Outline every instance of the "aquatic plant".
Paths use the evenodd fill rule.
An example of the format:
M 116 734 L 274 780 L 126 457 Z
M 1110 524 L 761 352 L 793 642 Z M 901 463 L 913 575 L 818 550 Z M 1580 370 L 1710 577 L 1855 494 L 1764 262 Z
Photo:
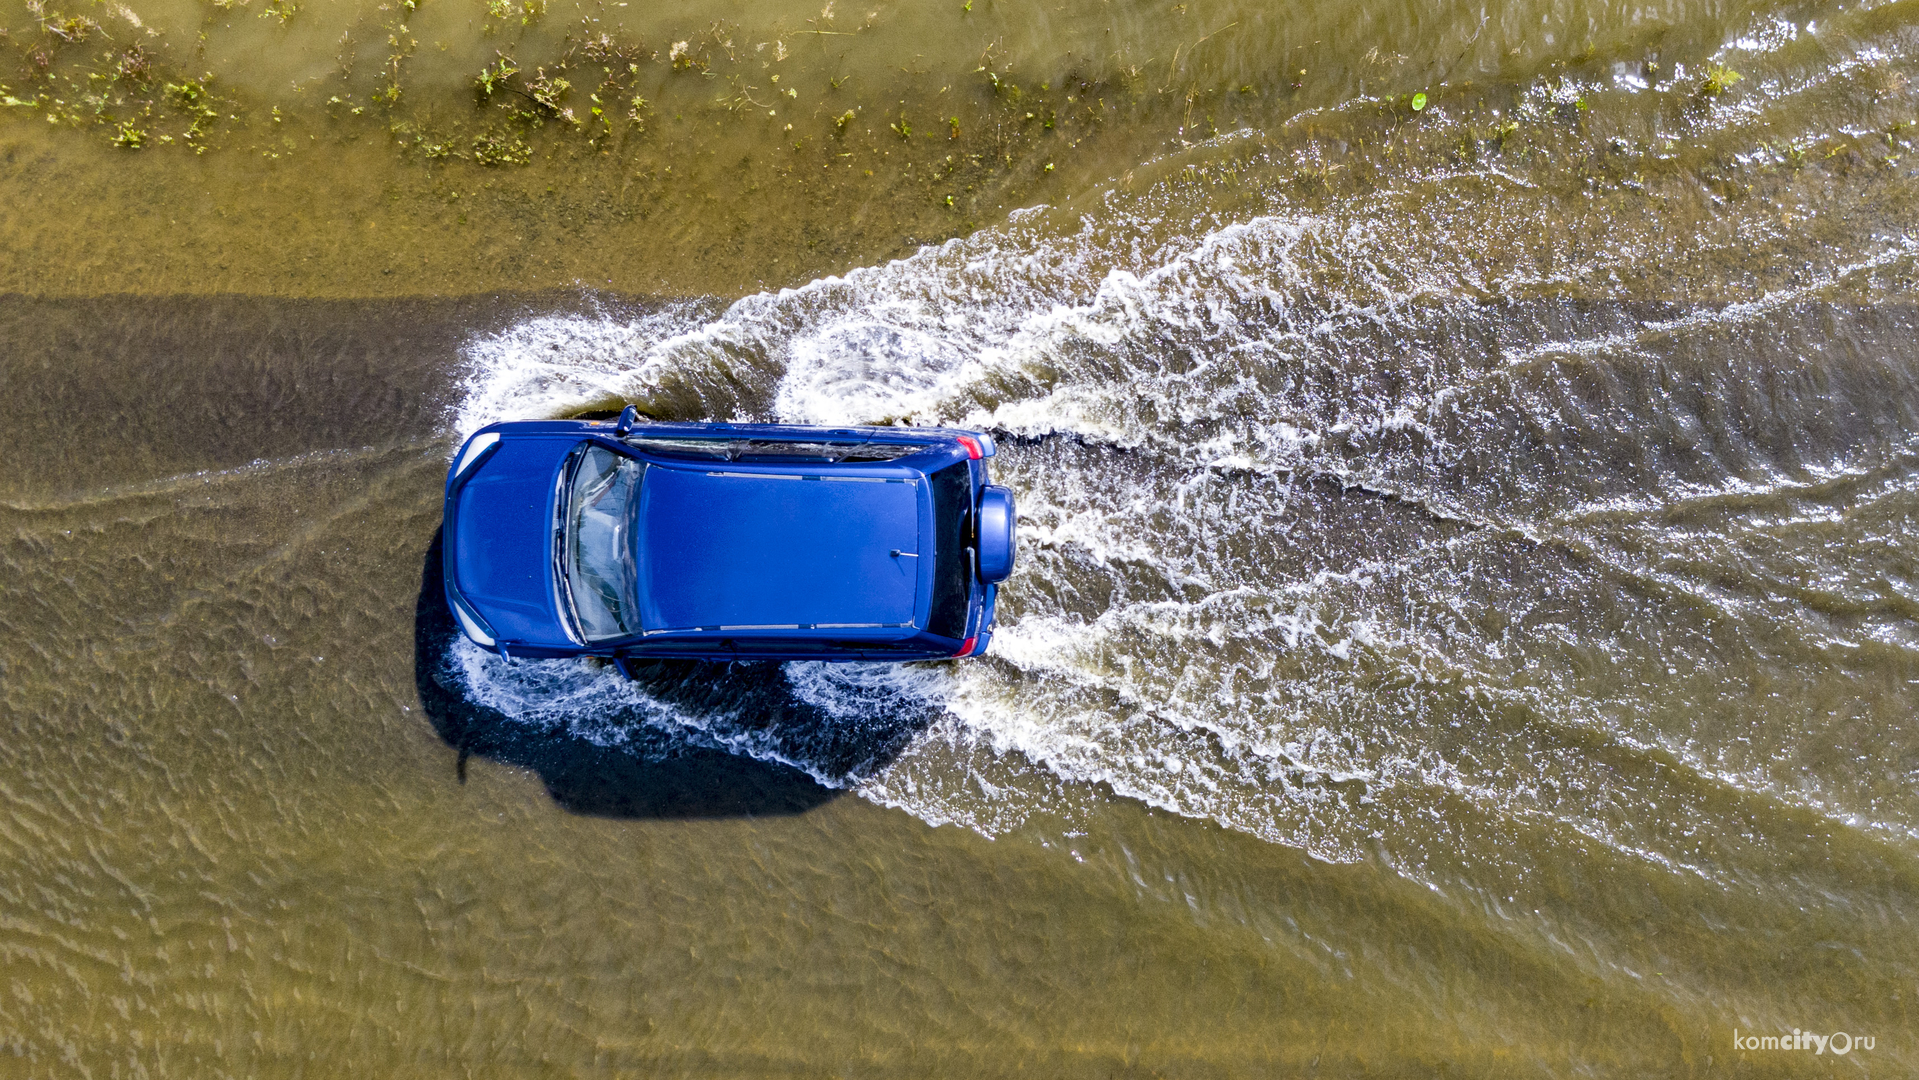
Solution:
M 475 135 L 472 140 L 472 160 L 481 165 L 493 167 L 527 164 L 531 160 L 532 149 L 522 138 L 510 132 L 492 131 Z
M 43 23 L 45 31 L 69 43 L 84 43 L 92 33 L 101 29 L 99 23 L 85 16 L 61 16 L 56 14 L 47 17 Z
M 1708 65 L 1701 82 L 1699 89 L 1703 95 L 1715 97 L 1720 96 L 1735 83 L 1743 80 L 1744 76 L 1721 62 L 1715 61 Z
M 119 53 L 114 62 L 113 73 L 114 80 L 132 83 L 146 83 L 152 76 L 152 63 L 150 57 L 138 42 Z
M 485 0 L 485 9 L 483 17 L 483 33 L 492 33 L 513 16 L 515 9 L 511 0 Z M 529 26 L 546 15 L 546 0 L 526 0 L 519 8 L 521 26 Z M 409 11 L 414 9 L 416 0 L 404 0 L 404 5 Z
M 507 88 L 507 81 L 519 73 L 519 68 L 513 60 L 503 54 L 495 54 L 499 57 L 495 63 L 483 69 L 474 80 L 474 85 L 483 100 L 490 100 L 494 92 Z
M 562 101 L 571 88 L 571 83 L 566 79 L 558 75 L 548 76 L 543 67 L 536 69 L 536 77 L 526 83 L 526 93 L 529 98 L 552 114 L 558 115 L 565 111 Z
M 198 79 L 188 79 L 165 85 L 165 93 L 176 110 L 190 118 L 188 126 L 182 137 L 183 141 L 194 144 L 204 139 L 220 116 L 207 85 L 214 79 L 210 73 Z M 198 145 L 195 152 L 204 152 L 204 145 Z
M 808 123 L 844 143 L 836 157 L 850 157 L 883 126 L 898 141 L 889 161 L 870 161 L 882 175 L 936 184 L 958 170 L 1034 180 L 1044 174 L 1045 159 L 1026 156 L 1060 128 L 1075 142 L 1104 123 L 1115 82 L 1069 78 L 1058 88 L 1036 77 L 1029 87 L 989 48 L 976 67 L 984 82 L 950 97 L 907 102 L 878 125 L 855 124 L 870 102 L 855 98 L 810 118 L 797 108 L 807 97 L 787 71 L 765 70 L 789 54 L 784 39 L 738 45 L 738 27 L 720 22 L 659 48 L 609 32 L 588 17 L 556 45 L 544 36 L 505 42 L 469 78 L 472 113 L 448 111 L 410 73 L 420 42 L 406 20 L 419 3 L 394 0 L 377 29 L 385 40 L 384 59 L 358 71 L 343 58 L 339 85 L 313 99 L 331 118 L 333 137 L 348 141 L 377 128 L 355 122 L 374 106 L 380 138 L 420 163 L 458 159 L 489 167 L 523 165 L 550 149 L 614 153 L 626 138 L 653 129 L 655 94 L 691 95 L 664 114 L 676 122 L 718 104 L 744 116 L 753 107 L 784 118 L 783 141 L 801 152 L 815 145 Z M 49 14 L 49 29 L 0 41 L 0 63 L 14 58 L 25 77 L 0 67 L 15 90 L 0 96 L 0 118 L 11 114 L 99 132 L 100 141 L 129 149 L 185 144 L 202 154 L 222 123 L 273 135 L 239 144 L 274 159 L 324 137 L 315 130 L 288 137 L 276 127 L 298 113 L 276 114 L 271 103 L 226 95 L 215 101 L 207 76 L 180 70 L 181 49 L 155 30 L 113 51 L 89 53 L 66 38 L 87 36 L 96 44 L 104 31 Z M 519 0 L 490 0 L 483 17 L 489 25 L 546 10 Z M 717 98 L 692 81 L 652 82 L 669 70 L 726 79 L 732 95 Z M 921 159 L 942 132 L 949 144 L 978 142 L 943 167 Z M 1201 124 L 1194 104 L 1215 91 L 1197 88 L 1187 92 L 1187 130 L 1213 131 L 1212 109 Z M 822 72 L 832 89 L 859 88 L 864 72 Z M 908 119 L 924 105 L 939 109 L 930 129 Z M 358 42 L 341 55 L 365 55 L 371 42 Z M 922 191 L 927 203 L 943 203 L 946 191 Z M 304 0 L 276 0 L 288 9 Z M 235 9 L 253 0 L 230 0 Z

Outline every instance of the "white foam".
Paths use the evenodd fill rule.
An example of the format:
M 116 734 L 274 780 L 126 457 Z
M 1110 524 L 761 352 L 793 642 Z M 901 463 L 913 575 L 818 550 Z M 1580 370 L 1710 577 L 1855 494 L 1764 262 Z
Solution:
M 1621 299 L 1634 270 L 1751 237 L 1627 237 L 1574 266 L 1486 268 L 1469 230 L 1445 216 L 1466 194 L 1410 210 L 1385 192 L 1310 215 L 1274 199 L 1237 221 L 1180 224 L 1146 201 L 1113 200 L 1070 230 L 1036 213 L 888 264 L 740 300 L 718 314 L 687 307 L 638 318 L 537 318 L 475 343 L 459 432 L 508 416 L 551 415 L 680 381 L 747 386 L 742 413 L 794 422 L 958 424 L 1049 442 L 1032 447 L 1004 438 L 996 475 L 1018 490 L 1021 550 L 989 661 L 921 666 L 785 665 L 786 690 L 843 734 L 871 725 L 909 735 L 874 758 L 727 710 L 691 711 L 649 696 L 592 663 L 506 664 L 470 648 L 458 654 L 471 694 L 519 721 L 621 746 L 640 728 L 789 765 L 925 819 L 1001 834 L 1036 813 L 1062 814 L 1111 792 L 1333 859 L 1358 859 L 1377 845 L 1415 877 L 1427 859 L 1496 858 L 1501 838 L 1523 829 L 1561 830 L 1671 868 L 1697 867 L 1695 831 L 1740 845 L 1743 825 L 1710 795 L 1717 783 L 1911 835 L 1906 803 L 1865 815 L 1857 802 L 1872 785 L 1840 773 L 1795 793 L 1771 760 L 1719 763 L 1714 755 L 1774 738 L 1785 756 L 1814 740 L 1735 719 L 1707 735 L 1656 690 L 1732 617 L 1770 617 L 1769 647 L 1901 647 L 1883 628 L 1794 624 L 1703 577 L 1665 534 L 1633 533 L 1630 558 L 1610 517 L 1690 506 L 1718 492 L 1799 497 L 1805 488 L 1705 461 L 1698 476 L 1609 463 L 1612 444 L 1654 449 L 1699 436 L 1698 421 L 1655 401 L 1642 416 L 1609 402 L 1597 413 L 1549 369 L 1562 358 L 1635 370 L 1663 363 L 1677 340 L 1760 325 L 1913 259 L 1907 238 L 1877 238 L 1812 269 L 1801 284 L 1642 323 L 1556 308 L 1536 324 L 1486 301 L 1566 294 Z M 1692 771 L 1684 783 L 1651 769 L 1616 789 L 1587 780 L 1593 762 L 1564 748 L 1569 728 L 1582 745 Z M 1532 182 L 1505 177 L 1490 198 L 1516 200 L 1514 215 L 1555 213 Z M 1881 448 L 1848 446 L 1792 468 L 1850 475 Z M 1541 116 L 1598 88 L 1566 81 L 1534 88 L 1527 108 Z M 1504 178 L 1493 168 L 1418 178 L 1439 187 L 1465 176 Z M 1344 500 L 1312 479 L 1395 499 Z M 1580 621 L 1586 604 L 1618 610 L 1616 624 Z M 1579 669 L 1601 669 L 1612 696 L 1592 694 Z
M 501 420 L 562 416 L 600 402 L 643 394 L 653 370 L 668 359 L 681 339 L 706 325 L 698 305 L 678 304 L 634 318 L 582 315 L 534 317 L 468 342 L 463 351 L 467 367 L 459 403 L 451 419 L 457 445 L 479 428 Z
M 526 726 L 559 731 L 602 747 L 629 746 L 644 727 L 687 733 L 702 732 L 735 717 L 698 716 L 675 709 L 643 693 L 610 666 L 591 660 L 526 661 L 501 658 L 461 637 L 455 640 L 450 655 L 469 699 Z

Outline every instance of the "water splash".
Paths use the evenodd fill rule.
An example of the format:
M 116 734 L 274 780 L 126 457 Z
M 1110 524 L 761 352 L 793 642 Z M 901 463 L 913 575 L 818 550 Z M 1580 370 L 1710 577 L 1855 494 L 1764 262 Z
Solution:
M 896 262 L 741 301 L 707 319 L 682 311 L 653 321 L 533 320 L 477 344 L 464 423 L 613 396 L 696 404 L 708 415 L 818 423 L 948 423 L 994 429 L 1021 508 L 1020 570 L 1006 588 L 991 660 L 877 671 L 788 665 L 783 692 L 827 728 L 929 716 L 906 741 L 848 766 L 844 746 L 742 713 L 659 714 L 604 681 L 526 685 L 496 700 L 528 717 L 618 715 L 809 772 L 921 817 L 996 833 L 1115 793 L 1340 861 L 1376 855 L 1428 882 L 1462 863 L 1498 865 L 1512 842 L 1597 845 L 1618 857 L 1728 881 L 1807 839 L 1751 833 L 1755 807 L 1785 805 L 1838 827 L 1901 843 L 1919 835 L 1919 799 L 1881 783 L 1875 764 L 1833 757 L 1850 720 L 1805 709 L 1881 665 L 1919 663 L 1913 567 L 1892 554 L 1918 503 L 1919 377 L 1908 310 L 1861 302 L 1903 298 L 1916 265 L 1912 240 L 1865 226 L 1828 251 L 1734 208 L 1707 230 L 1676 217 L 1621 224 L 1574 262 L 1554 259 L 1586 225 L 1545 182 L 1515 186 L 1489 166 L 1464 187 L 1453 169 L 1337 206 L 1301 207 L 1283 184 L 1256 191 L 1235 216 L 1169 210 L 1192 202 L 1185 175 L 1074 217 L 1038 212 Z M 1722 274 L 1698 301 L 1643 300 L 1645 282 L 1692 274 L 1758 239 L 1802 244 L 1803 266 L 1784 282 Z M 489 658 L 474 652 L 468 680 L 501 695 Z M 1913 695 L 1897 687 L 1868 708 L 1898 711 Z

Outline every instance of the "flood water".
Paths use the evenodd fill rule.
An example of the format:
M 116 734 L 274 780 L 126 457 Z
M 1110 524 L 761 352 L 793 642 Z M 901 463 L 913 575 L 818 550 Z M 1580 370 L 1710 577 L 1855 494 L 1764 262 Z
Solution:
M 1912 4 L 1207 2 L 637 4 L 135 0 L 68 7 L 0 3 L 0 1076 L 1266 1077 L 1913 1076 L 1919 1064 L 1919 185 L 1919 8 Z M 626 402 L 655 418 L 968 425 L 992 431 L 1019 508 L 1019 560 L 984 660 L 910 665 L 658 664 L 631 682 L 592 662 L 503 661 L 458 639 L 438 590 L 441 481 L 459 439 L 497 418 L 570 416 Z

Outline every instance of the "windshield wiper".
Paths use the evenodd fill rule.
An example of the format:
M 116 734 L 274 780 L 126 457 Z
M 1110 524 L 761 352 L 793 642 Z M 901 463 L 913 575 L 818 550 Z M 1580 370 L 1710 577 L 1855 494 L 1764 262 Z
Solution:
M 587 640 L 574 602 L 570 576 L 567 566 L 567 552 L 572 518 L 571 505 L 573 479 L 585 455 L 580 451 L 576 450 L 566 467 L 561 470 L 555 502 L 557 509 L 554 525 L 553 565 L 558 588 L 560 613 L 566 630 L 582 643 Z

